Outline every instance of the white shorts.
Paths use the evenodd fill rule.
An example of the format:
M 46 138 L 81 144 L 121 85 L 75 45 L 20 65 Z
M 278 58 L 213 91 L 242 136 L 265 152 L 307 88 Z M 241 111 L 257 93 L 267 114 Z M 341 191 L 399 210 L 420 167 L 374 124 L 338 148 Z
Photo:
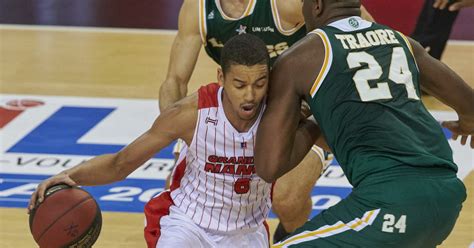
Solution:
M 153 204 L 148 204 L 145 208 L 145 213 L 147 217 L 147 221 L 145 231 L 145 237 L 147 241 L 148 247 L 167 248 L 173 248 L 177 247 L 182 248 L 236 248 L 240 247 L 265 248 L 269 248 L 269 236 L 268 225 L 265 223 L 256 228 L 244 230 L 240 230 L 229 232 L 222 232 L 203 229 L 196 224 L 188 217 L 180 211 L 180 209 L 173 205 L 168 192 L 165 191 L 156 198 L 161 198 L 159 208 L 152 209 Z M 156 220 L 158 225 L 149 223 Z M 163 202 L 168 202 L 168 204 L 163 204 Z

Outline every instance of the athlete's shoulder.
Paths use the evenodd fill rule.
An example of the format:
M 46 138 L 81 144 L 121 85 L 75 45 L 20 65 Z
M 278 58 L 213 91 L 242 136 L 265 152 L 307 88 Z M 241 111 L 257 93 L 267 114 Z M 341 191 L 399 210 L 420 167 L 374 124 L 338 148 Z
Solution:
M 313 59 L 318 56 L 325 55 L 320 53 L 324 51 L 324 44 L 321 37 L 312 33 L 310 33 L 294 44 L 281 55 L 280 56 L 275 64 L 279 63 L 280 64 L 292 64 L 296 63 L 295 65 L 305 64 Z
M 300 0 L 275 0 L 279 13 L 280 21 L 293 24 L 295 26 L 296 26 L 305 22 L 304 21 L 301 11 L 302 7 L 302 1 Z
M 170 115 L 174 115 L 191 116 L 196 115 L 197 117 L 198 101 L 199 97 L 197 92 L 183 98 L 167 107 L 163 112 L 167 112 L 172 114 Z
M 170 105 L 160 112 L 152 126 L 147 132 L 158 137 L 164 137 L 168 138 L 170 142 L 179 138 L 183 139 L 187 142 L 191 141 L 193 136 L 198 116 L 197 105 L 197 92 Z
M 182 3 L 180 15 L 186 16 L 197 17 L 199 13 L 200 7 L 200 1 L 196 0 L 184 0 L 183 5 Z
M 211 83 L 207 85 L 205 85 L 200 87 L 198 91 L 198 109 L 207 108 L 218 107 L 218 92 L 221 86 L 217 83 Z
M 306 94 L 311 86 L 308 84 L 314 80 L 316 74 L 321 70 L 325 57 L 325 47 L 321 37 L 318 35 L 309 34 L 296 43 L 281 55 L 276 61 L 272 70 L 272 77 L 286 78 L 286 75 L 291 75 L 290 81 L 291 79 L 293 87 L 302 95 Z
M 190 6 L 188 7 L 195 8 L 197 10 L 200 1 L 206 1 L 204 0 L 184 0 L 183 3 L 183 5 Z

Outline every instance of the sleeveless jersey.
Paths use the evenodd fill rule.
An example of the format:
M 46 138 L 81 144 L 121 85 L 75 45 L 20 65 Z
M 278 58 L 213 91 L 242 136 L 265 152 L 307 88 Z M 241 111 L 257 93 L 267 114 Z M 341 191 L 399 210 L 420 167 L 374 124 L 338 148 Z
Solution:
M 216 63 L 220 64 L 221 49 L 227 40 L 236 35 L 246 33 L 255 35 L 262 39 L 267 46 L 272 65 L 277 57 L 293 44 L 305 36 L 306 32 L 304 23 L 290 30 L 285 30 L 281 27 L 279 15 L 277 9 L 276 0 L 250 0 L 248 5 L 243 15 L 239 18 L 233 18 L 226 16 L 221 7 L 220 0 L 199 0 L 199 23 L 201 35 L 207 53 Z
M 270 197 L 272 186 L 256 175 L 254 164 L 254 153 L 255 135 L 263 112 L 263 108 L 254 124 L 247 133 L 241 133 L 235 130 L 225 115 L 221 100 L 223 88 L 216 84 L 210 84 L 199 89 L 198 119 L 193 139 L 190 145 L 184 148 L 173 173 L 173 180 L 170 188 L 173 201 L 176 206 L 199 226 L 205 229 L 225 232 L 255 228 L 261 226 L 267 217 L 271 207 L 271 201 Z
M 457 167 L 452 160 L 452 152 L 439 124 L 429 113 L 420 100 L 419 73 L 410 43 L 404 35 L 385 26 L 365 21 L 358 17 L 350 17 L 332 23 L 310 33 L 320 35 L 325 47 L 324 64 L 312 87 L 311 91 L 307 98 L 313 114 L 320 125 L 328 143 L 352 185 L 356 186 L 369 175 L 374 176 L 379 172 L 393 171 L 397 173 L 407 172 L 406 168 L 435 167 L 442 167 L 457 171 Z

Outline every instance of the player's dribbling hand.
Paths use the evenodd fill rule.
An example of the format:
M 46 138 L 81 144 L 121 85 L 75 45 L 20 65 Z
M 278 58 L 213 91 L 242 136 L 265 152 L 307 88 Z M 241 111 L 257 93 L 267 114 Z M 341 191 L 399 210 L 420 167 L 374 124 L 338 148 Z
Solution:
M 45 190 L 52 186 L 59 184 L 66 184 L 70 186 L 74 186 L 77 184 L 65 173 L 61 173 L 57 175 L 56 175 L 45 180 L 40 183 L 31 197 L 28 205 L 28 209 L 27 210 L 28 214 L 35 208 L 37 204 L 41 203 L 44 199 Z
M 457 1 L 443 0 L 435 0 L 434 4 L 433 5 L 434 8 L 443 9 L 444 9 L 449 5 L 448 9 L 450 10 L 448 11 L 456 11 L 460 9 L 465 7 L 469 7 L 474 6 L 474 0 L 461 0 Z M 449 3 L 452 2 L 452 4 Z
M 460 116 L 458 121 L 446 121 L 442 123 L 442 126 L 449 129 L 452 133 L 453 134 L 452 139 L 455 140 L 460 136 L 461 136 L 461 144 L 464 145 L 468 142 L 467 141 L 468 137 L 471 136 L 471 139 L 470 144 L 471 148 L 474 148 L 474 117 L 468 118 Z

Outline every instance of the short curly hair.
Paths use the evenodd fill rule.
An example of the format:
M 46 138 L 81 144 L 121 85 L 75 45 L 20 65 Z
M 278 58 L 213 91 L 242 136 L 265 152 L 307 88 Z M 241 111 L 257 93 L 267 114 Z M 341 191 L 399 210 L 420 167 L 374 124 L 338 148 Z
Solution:
M 258 64 L 265 64 L 269 69 L 269 64 L 270 58 L 265 43 L 261 39 L 254 35 L 248 34 L 241 34 L 233 37 L 226 42 L 222 50 L 221 55 L 220 64 L 224 73 L 225 74 L 229 69 L 231 65 L 241 65 L 252 66 Z

